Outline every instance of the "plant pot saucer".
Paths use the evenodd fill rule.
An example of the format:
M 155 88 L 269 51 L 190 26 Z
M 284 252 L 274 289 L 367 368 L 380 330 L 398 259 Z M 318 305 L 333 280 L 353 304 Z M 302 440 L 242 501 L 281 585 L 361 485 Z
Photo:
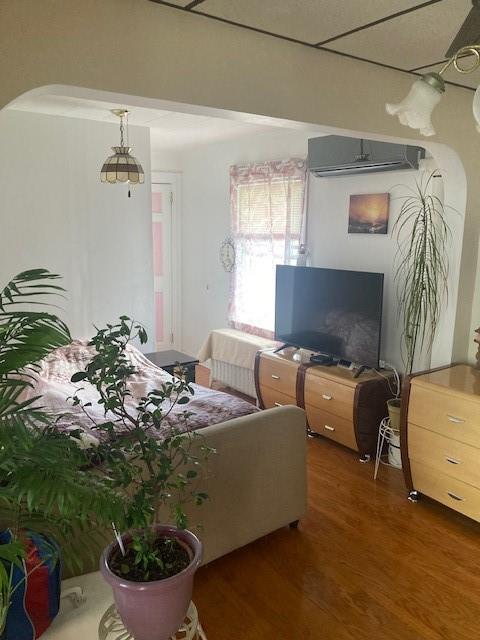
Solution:
M 98 636 L 99 640 L 135 640 L 133 636 L 127 631 L 113 603 L 105 612 L 100 621 L 98 631 Z M 171 637 L 171 640 L 208 640 L 198 620 L 198 613 L 194 603 L 191 602 L 184 621 L 182 625 L 175 635 Z

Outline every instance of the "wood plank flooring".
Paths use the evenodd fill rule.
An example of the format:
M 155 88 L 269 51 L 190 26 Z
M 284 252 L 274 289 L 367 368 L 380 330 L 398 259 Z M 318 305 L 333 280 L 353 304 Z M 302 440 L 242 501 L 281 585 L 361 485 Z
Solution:
M 209 640 L 441 640 L 478 640 L 480 636 L 480 525 L 473 522 L 425 498 L 415 505 L 407 501 L 400 471 L 381 466 L 377 482 L 373 482 L 373 463 L 362 465 L 354 453 L 324 439 L 309 441 L 309 511 L 298 530 L 282 529 L 201 569 L 197 574 L 194 598 Z

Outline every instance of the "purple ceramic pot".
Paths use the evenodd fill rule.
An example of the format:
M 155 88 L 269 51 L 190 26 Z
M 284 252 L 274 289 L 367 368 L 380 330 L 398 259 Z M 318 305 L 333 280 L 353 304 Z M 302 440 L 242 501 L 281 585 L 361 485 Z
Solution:
M 108 560 L 117 543 L 113 542 L 104 550 L 100 562 L 100 571 L 113 590 L 114 598 L 118 613 L 126 627 L 136 640 L 167 640 L 178 631 L 186 615 L 192 595 L 194 575 L 200 564 L 202 557 L 202 543 L 194 534 L 187 530 L 182 530 L 169 526 L 155 526 L 157 534 L 175 538 L 188 547 L 191 557 L 191 562 L 182 572 L 162 580 L 150 582 L 137 582 L 126 580 L 116 575 L 109 569 Z M 127 543 L 131 537 L 128 533 L 121 537 Z

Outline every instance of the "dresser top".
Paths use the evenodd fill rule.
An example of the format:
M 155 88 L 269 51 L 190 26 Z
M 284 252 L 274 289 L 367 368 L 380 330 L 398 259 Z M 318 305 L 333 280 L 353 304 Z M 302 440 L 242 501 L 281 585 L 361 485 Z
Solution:
M 351 370 L 336 366 L 330 366 L 317 365 L 308 368 L 307 373 L 308 376 L 316 376 L 338 382 L 351 387 L 355 387 L 360 384 L 375 379 L 380 379 L 380 376 L 376 373 L 372 371 L 364 371 L 358 378 L 354 378 Z M 385 376 L 389 377 L 390 374 L 385 372 Z
M 313 365 L 309 362 L 311 353 L 303 350 L 297 351 L 288 347 L 280 352 L 266 351 L 262 352 L 262 357 L 266 357 L 274 360 L 287 362 L 294 366 L 298 367 L 302 364 L 308 365 L 307 376 L 317 376 L 331 380 L 351 387 L 355 387 L 359 384 L 375 379 L 380 379 L 380 375 L 373 371 L 364 371 L 358 378 L 354 378 L 351 370 L 336 366 Z M 392 373 L 384 371 L 383 376 L 390 377 Z
M 441 387 L 443 392 L 448 393 L 466 395 L 471 399 L 480 401 L 480 371 L 469 365 L 459 364 L 447 368 L 417 376 L 412 379 L 412 385 L 433 388 Z

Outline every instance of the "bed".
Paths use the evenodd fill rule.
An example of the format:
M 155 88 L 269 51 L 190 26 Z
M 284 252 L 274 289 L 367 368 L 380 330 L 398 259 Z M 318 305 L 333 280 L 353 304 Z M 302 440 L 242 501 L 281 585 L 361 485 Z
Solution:
M 189 428 L 197 429 L 203 436 L 202 442 L 216 449 L 218 453 L 211 458 L 204 487 L 210 498 L 202 507 L 190 506 L 188 513 L 190 524 L 200 523 L 199 535 L 204 543 L 204 562 L 208 562 L 279 528 L 301 519 L 306 511 L 306 460 L 305 419 L 303 410 L 292 406 L 260 411 L 250 403 L 225 393 L 194 385 L 194 398 L 186 405 L 193 414 L 189 422 Z M 92 356 L 92 348 L 86 342 L 74 341 L 71 345 L 56 350 L 41 362 L 31 394 L 42 394 L 42 403 L 57 420 L 58 428 L 65 430 L 81 428 L 87 439 L 98 437 L 98 431 L 92 429 L 92 418 L 99 421 L 103 419 L 103 409 L 95 403 L 96 393 L 83 383 L 82 400 L 93 401 L 87 416 L 81 408 L 72 406 L 67 400 L 78 388 L 70 382 L 71 374 L 83 369 Z M 136 369 L 131 385 L 131 392 L 136 397 L 143 396 L 149 390 L 170 379 L 170 375 L 153 364 L 133 346 L 129 346 L 129 356 Z M 96 558 L 92 561 L 86 570 L 96 568 Z M 174 424 L 177 417 L 173 411 L 170 417 Z M 183 412 L 185 405 L 177 413 Z

